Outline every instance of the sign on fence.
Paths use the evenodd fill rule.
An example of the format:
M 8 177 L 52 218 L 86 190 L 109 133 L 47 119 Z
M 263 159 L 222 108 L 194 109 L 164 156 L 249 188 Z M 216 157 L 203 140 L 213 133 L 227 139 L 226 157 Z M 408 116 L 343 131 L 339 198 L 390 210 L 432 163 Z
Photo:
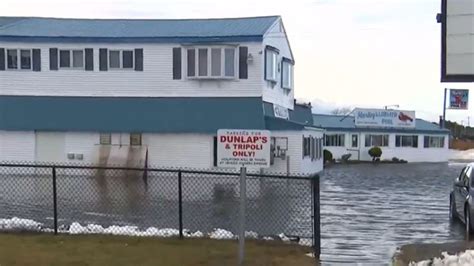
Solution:
M 217 135 L 218 135 L 217 146 L 217 167 L 227 167 L 238 168 L 242 167 L 253 168 L 266 168 L 270 167 L 270 132 L 266 130 L 250 130 L 228 129 L 219 129 Z
M 355 117 L 355 123 L 356 127 L 378 127 L 401 128 L 415 128 L 416 122 L 416 117 L 414 111 L 389 110 L 381 109 L 359 109 L 359 108 L 354 111 Z

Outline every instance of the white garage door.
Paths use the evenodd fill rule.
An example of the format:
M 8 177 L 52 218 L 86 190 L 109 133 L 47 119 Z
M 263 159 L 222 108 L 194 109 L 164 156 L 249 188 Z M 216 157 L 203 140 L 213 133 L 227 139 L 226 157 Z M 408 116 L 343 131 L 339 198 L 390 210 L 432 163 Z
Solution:
M 65 146 L 65 133 L 55 132 L 36 132 L 36 161 L 41 162 L 62 162 L 66 161 Z
M 12 162 L 16 161 L 29 162 L 33 162 L 35 158 L 35 136 L 33 131 L 0 131 L 0 161 L 8 161 Z

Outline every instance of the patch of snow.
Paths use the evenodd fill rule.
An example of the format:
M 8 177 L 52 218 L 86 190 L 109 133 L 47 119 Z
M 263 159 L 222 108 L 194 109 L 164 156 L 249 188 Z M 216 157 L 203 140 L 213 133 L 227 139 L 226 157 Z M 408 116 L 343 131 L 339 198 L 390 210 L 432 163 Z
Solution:
M 309 257 L 314 258 L 314 253 L 309 253 L 305 254 L 305 255 Z
M 258 234 L 256 232 L 250 231 L 246 231 L 245 234 L 245 238 L 254 239 L 258 239 Z
M 74 222 L 73 222 L 69 228 L 69 234 L 84 234 L 88 233 L 88 231 L 87 227 L 84 227 L 79 224 L 80 223 Z
M 158 230 L 157 235 L 155 236 L 164 237 L 168 237 L 179 236 L 179 230 L 175 229 L 165 228 L 167 229 L 162 229 Z
M 474 265 L 474 250 L 467 250 L 467 251 L 454 255 L 450 255 L 446 252 L 442 252 L 442 258 L 434 258 L 430 260 L 426 260 L 418 262 L 410 262 L 409 266 L 426 266 L 430 265 L 437 266 L 463 266 Z
M 104 233 L 107 234 L 117 235 L 128 236 L 135 236 L 139 235 L 138 228 L 137 226 L 116 226 L 114 225 L 104 229 Z
M 100 225 L 92 224 L 87 225 L 86 227 L 90 233 L 98 234 L 102 234 L 104 232 L 104 228 Z
M 212 239 L 235 239 L 236 237 L 232 232 L 222 229 L 216 228 L 218 229 L 214 229 L 214 231 L 209 234 L 209 237 Z
M 201 232 L 201 231 L 197 231 L 193 233 L 190 233 L 188 236 L 188 237 L 193 238 L 202 238 L 204 237 L 204 233 Z
M 262 238 L 264 239 L 262 240 L 270 241 L 274 241 L 274 238 L 266 236 Z
M 282 233 L 278 235 L 278 236 L 281 240 L 285 242 L 289 242 L 291 240 L 284 234 Z
M 0 229 L 7 230 L 23 230 L 40 231 L 43 224 L 29 219 L 23 219 L 16 217 L 14 217 L 10 219 L 0 219 Z

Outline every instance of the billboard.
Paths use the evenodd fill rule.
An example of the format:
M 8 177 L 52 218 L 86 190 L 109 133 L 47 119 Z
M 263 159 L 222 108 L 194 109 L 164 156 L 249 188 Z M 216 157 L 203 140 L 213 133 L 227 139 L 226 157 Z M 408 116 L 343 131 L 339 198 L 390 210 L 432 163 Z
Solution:
M 472 0 L 442 0 L 442 13 L 437 17 L 442 26 L 442 41 L 441 46 L 442 50 L 441 67 L 441 81 L 446 82 L 474 82 L 474 5 Z
M 354 110 L 355 118 L 355 127 L 371 127 L 394 128 L 415 128 L 416 124 L 416 117 L 414 111 L 391 110 L 379 109 L 364 109 L 358 108 Z
M 270 167 L 270 148 L 271 142 L 270 135 L 270 131 L 264 130 L 250 130 L 228 129 L 220 129 L 217 133 L 218 137 L 217 142 L 217 167 L 235 168 L 239 168 L 243 166 L 248 168 L 255 169 L 266 168 Z
M 468 109 L 468 102 L 469 90 L 461 89 L 450 89 L 449 98 L 449 108 L 452 109 Z

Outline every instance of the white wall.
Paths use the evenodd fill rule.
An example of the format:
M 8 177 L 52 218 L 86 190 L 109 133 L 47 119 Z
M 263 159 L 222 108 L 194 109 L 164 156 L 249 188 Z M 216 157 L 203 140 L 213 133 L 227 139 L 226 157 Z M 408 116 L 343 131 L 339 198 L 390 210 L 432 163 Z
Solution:
M 35 159 L 35 135 L 33 131 L 0 131 L 0 161 L 14 161 L 33 162 Z
M 261 87 L 263 81 L 261 43 L 257 42 L 243 43 L 254 57 L 253 63 L 248 65 L 248 79 L 240 79 L 230 80 L 213 81 L 197 80 L 186 80 L 185 75 L 185 51 L 182 49 L 183 68 L 181 80 L 172 80 L 172 47 L 180 47 L 180 44 L 147 44 L 73 43 L 22 43 L 0 42 L 0 48 L 41 48 L 41 71 L 37 72 L 22 70 L 12 70 L 0 71 L 0 95 L 42 95 L 65 96 L 122 96 L 145 97 L 256 97 L 263 96 Z M 99 71 L 99 48 L 118 49 L 127 49 L 144 48 L 144 71 L 124 70 L 117 70 Z M 94 71 L 63 69 L 56 71 L 49 71 L 49 48 L 70 49 L 94 48 Z
M 352 150 L 360 150 L 360 160 L 369 160 L 373 159 L 368 155 L 368 150 L 372 147 L 365 147 L 365 134 L 389 134 L 389 147 L 381 147 L 382 151 L 382 159 L 388 159 L 390 160 L 394 157 L 406 160 L 409 162 L 447 162 L 449 159 L 449 136 L 444 134 L 445 140 L 444 148 L 424 148 L 424 138 L 425 134 L 412 134 L 390 133 L 371 133 L 343 132 L 326 132 L 326 134 L 345 134 L 345 147 L 323 147 L 332 152 L 334 159 L 340 159 L 342 155 L 352 153 L 351 160 L 358 160 L 358 152 Z M 395 147 L 396 135 L 418 135 L 418 148 L 406 147 Z M 359 148 L 351 148 L 351 138 L 352 134 L 359 134 Z M 430 136 L 442 136 L 440 135 L 427 135 Z
M 159 167 L 168 167 L 191 168 L 204 169 L 213 167 L 213 135 L 203 134 L 143 134 L 143 144 L 148 146 L 149 154 L 149 165 Z
M 315 138 L 323 138 L 323 131 L 304 130 L 306 131 L 272 131 L 271 134 L 272 137 L 288 137 L 288 148 L 287 155 L 289 158 L 290 173 L 308 174 L 321 172 L 323 169 L 323 160 L 312 160 L 308 157 L 303 158 L 303 137 L 311 136 Z M 286 159 L 284 160 L 280 158 L 275 158 L 274 163 L 271 168 L 267 169 L 266 172 L 280 173 L 285 174 L 288 172 L 288 163 Z
M 264 66 L 262 63 L 261 68 L 263 87 L 263 100 L 267 102 L 275 103 L 286 108 L 293 110 L 294 100 L 294 93 L 295 89 L 293 84 L 293 88 L 288 94 L 286 89 L 281 88 L 281 69 L 278 75 L 276 83 L 269 82 L 264 80 Z M 269 30 L 264 37 L 263 42 L 262 49 L 264 52 L 265 46 L 269 45 L 277 48 L 280 50 L 278 58 L 278 63 L 280 64 L 282 57 L 293 59 L 287 37 L 280 19 L 269 29 Z M 262 52 L 262 60 L 264 60 L 264 55 Z
M 142 146 L 144 150 L 148 149 L 150 167 L 209 169 L 213 168 L 213 134 L 142 134 Z M 66 132 L 64 140 L 64 151 L 59 152 L 64 162 L 76 164 L 99 164 L 99 133 L 85 132 Z M 323 136 L 321 131 L 304 130 L 306 131 L 273 131 L 272 136 L 288 137 L 288 150 L 287 154 L 290 158 L 290 173 L 307 174 L 321 172 L 323 167 L 322 160 L 312 160 L 307 157 L 302 159 L 302 144 L 303 134 L 305 137 L 312 136 L 319 139 Z M 27 161 L 31 162 L 38 161 L 35 157 L 35 132 L 0 131 L 0 161 Z M 112 133 L 112 152 L 116 153 L 114 158 L 127 160 L 127 156 L 121 158 L 120 152 L 128 150 L 129 133 Z M 287 174 L 287 161 L 275 157 L 275 164 L 265 172 Z M 68 153 L 84 155 L 82 160 L 75 159 L 71 160 L 66 157 Z M 120 136 L 122 140 L 122 146 L 118 145 Z

